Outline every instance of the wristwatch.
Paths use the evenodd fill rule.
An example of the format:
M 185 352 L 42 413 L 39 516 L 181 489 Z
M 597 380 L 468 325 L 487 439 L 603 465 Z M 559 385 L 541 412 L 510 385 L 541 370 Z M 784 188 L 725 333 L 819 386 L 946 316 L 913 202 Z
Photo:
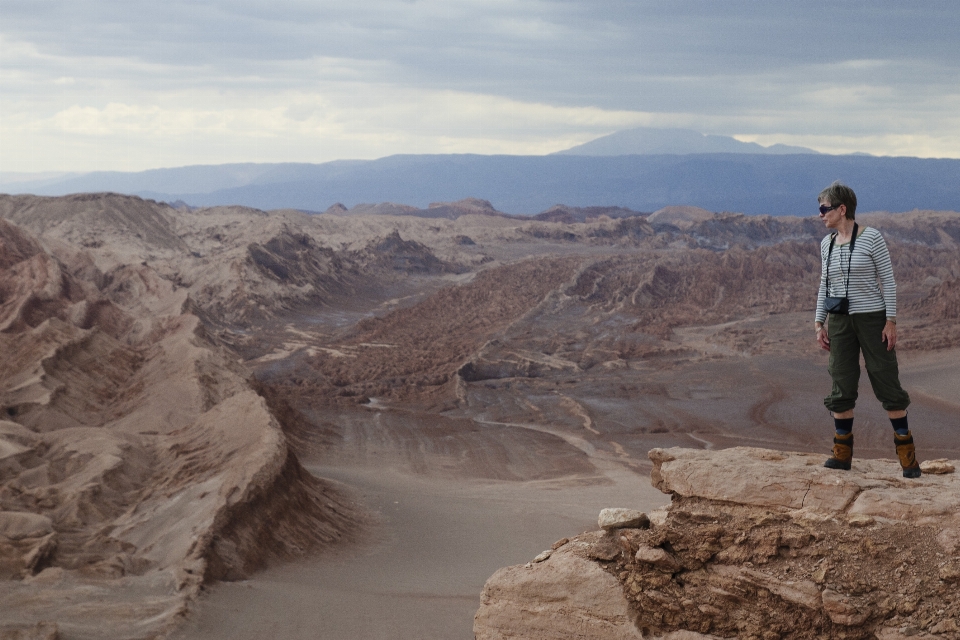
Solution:
M 816 329 L 815 329 L 818 334 L 820 330 L 824 328 L 824 325 L 822 324 L 815 324 Z
M 886 318 L 887 322 L 890 322 L 894 324 L 898 324 L 897 323 L 896 317 L 888 317 Z

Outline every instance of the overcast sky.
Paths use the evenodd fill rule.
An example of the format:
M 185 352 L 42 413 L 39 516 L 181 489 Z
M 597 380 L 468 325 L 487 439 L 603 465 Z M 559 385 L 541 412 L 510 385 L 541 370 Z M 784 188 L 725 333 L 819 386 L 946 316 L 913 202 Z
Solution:
M 680 127 L 767 144 L 778 142 L 830 152 L 960 158 L 960 5 L 957 1 L 665 0 L 270 0 L 0 0 L 0 171 L 125 170 L 231 162 L 320 162 L 344 158 L 375 158 L 397 153 L 545 154 L 616 131 L 637 126 Z

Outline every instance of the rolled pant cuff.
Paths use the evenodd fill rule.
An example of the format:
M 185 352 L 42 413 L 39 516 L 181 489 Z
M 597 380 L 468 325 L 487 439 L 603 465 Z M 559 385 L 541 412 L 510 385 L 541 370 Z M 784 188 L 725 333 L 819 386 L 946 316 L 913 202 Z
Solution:
M 844 403 L 836 404 L 824 402 L 825 407 L 832 413 L 841 413 L 855 409 L 856 403 Z

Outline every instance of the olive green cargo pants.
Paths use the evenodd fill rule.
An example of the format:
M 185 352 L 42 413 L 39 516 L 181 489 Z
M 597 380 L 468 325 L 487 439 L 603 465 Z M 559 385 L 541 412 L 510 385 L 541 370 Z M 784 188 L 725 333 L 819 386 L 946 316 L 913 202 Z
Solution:
M 886 411 L 905 410 L 910 403 L 909 394 L 900 386 L 898 364 L 895 350 L 888 351 L 886 343 L 882 339 L 882 333 L 886 320 L 885 312 L 879 312 L 845 315 L 829 314 L 828 333 L 830 344 L 828 369 L 833 381 L 832 391 L 823 401 L 828 410 L 838 413 L 854 409 L 857 400 L 860 375 L 860 353 L 862 352 L 867 372 L 875 395 Z

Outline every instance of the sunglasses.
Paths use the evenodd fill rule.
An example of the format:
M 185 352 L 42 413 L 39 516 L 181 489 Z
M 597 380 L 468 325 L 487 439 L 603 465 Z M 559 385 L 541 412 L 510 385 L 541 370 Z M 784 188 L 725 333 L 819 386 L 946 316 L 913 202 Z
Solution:
M 821 204 L 819 207 L 819 211 L 822 216 L 832 210 L 838 209 L 837 208 L 842 205 L 837 205 L 829 206 Z

